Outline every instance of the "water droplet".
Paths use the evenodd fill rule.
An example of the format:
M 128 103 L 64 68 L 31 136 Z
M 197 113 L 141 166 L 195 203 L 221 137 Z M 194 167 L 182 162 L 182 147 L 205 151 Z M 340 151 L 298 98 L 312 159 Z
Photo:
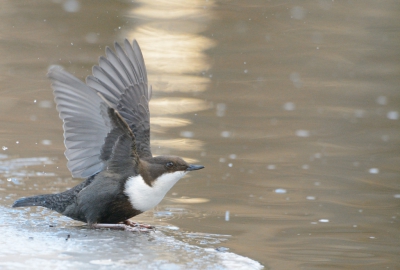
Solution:
M 398 120 L 399 116 L 399 113 L 396 111 L 391 111 L 387 113 L 387 118 L 393 120 Z
M 223 131 L 222 133 L 221 131 L 221 136 L 225 138 L 227 138 L 231 136 L 231 132 L 229 131 Z
M 42 139 L 41 144 L 46 145 L 51 145 L 52 144 L 51 140 L 43 140 Z
M 225 221 L 229 221 L 230 219 L 230 211 L 226 211 L 225 214 Z
M 283 194 L 287 193 L 287 190 L 282 188 L 277 188 L 279 189 L 275 189 L 274 192 L 278 194 Z
M 89 43 L 93 44 L 97 42 L 98 40 L 98 35 L 96 33 L 92 32 L 88 33 L 85 37 L 86 41 Z
M 194 135 L 194 133 L 190 131 L 182 131 L 180 134 L 180 136 L 187 138 L 192 138 Z
M 301 137 L 308 137 L 310 136 L 310 132 L 307 130 L 296 130 L 296 136 Z
M 380 105 L 386 105 L 387 103 L 387 97 L 385 96 L 379 96 L 376 100 L 376 102 Z
M 322 154 L 320 153 L 316 153 L 315 152 L 314 157 L 318 159 L 322 157 Z
M 276 169 L 276 165 L 271 164 L 270 163 L 267 167 L 268 170 L 272 170 Z
M 52 101 L 46 100 L 41 101 L 39 103 L 39 107 L 44 108 L 52 108 L 53 104 Z
M 7 178 L 7 181 L 10 182 L 11 182 L 16 185 L 20 185 L 21 184 L 19 180 L 16 178 Z
M 284 110 L 291 111 L 295 110 L 295 104 L 292 102 L 288 102 L 283 105 Z
M 369 171 L 369 173 L 374 174 L 378 174 L 379 173 L 379 169 L 377 168 L 370 168 Z
M 79 1 L 75 0 L 68 0 L 63 3 L 63 9 L 67 12 L 78 12 L 80 9 L 80 5 Z

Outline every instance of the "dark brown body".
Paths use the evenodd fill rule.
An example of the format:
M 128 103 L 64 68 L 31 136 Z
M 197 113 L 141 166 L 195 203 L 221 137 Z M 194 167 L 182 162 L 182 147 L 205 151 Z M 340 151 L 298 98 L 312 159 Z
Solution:
M 58 212 L 73 219 L 90 224 L 101 223 L 119 223 L 139 214 L 143 212 L 133 209 L 128 197 L 123 192 L 125 183 L 129 176 L 115 175 L 104 171 L 90 177 L 78 185 L 64 192 L 56 194 L 48 194 L 18 199 L 12 207 L 31 206 L 42 206 Z

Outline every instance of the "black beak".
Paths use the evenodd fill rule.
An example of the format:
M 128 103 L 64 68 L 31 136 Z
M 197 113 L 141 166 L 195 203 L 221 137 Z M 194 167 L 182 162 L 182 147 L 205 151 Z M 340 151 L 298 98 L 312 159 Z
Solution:
M 201 165 L 189 165 L 187 169 L 185 170 L 188 171 L 192 171 L 202 169 L 205 167 Z

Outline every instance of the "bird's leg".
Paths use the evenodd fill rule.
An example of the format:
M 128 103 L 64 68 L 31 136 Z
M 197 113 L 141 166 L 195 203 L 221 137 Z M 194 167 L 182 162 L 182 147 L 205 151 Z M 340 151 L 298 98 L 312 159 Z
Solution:
M 105 229 L 122 230 L 136 232 L 147 232 L 154 231 L 154 227 L 153 226 L 136 223 L 129 220 L 124 221 L 124 222 L 116 224 L 110 224 L 100 223 L 90 224 L 90 227 L 94 229 Z
M 134 231 L 140 231 L 138 230 L 140 229 L 131 227 L 124 225 L 126 224 L 110 224 L 98 223 L 94 223 L 96 224 L 91 224 L 90 227 L 94 229 L 110 229 L 117 230 Z
M 125 224 L 127 226 L 136 228 L 140 228 L 140 231 L 146 231 L 155 230 L 155 227 L 147 224 L 142 224 L 134 222 L 128 219 L 128 220 L 123 221 L 122 224 Z

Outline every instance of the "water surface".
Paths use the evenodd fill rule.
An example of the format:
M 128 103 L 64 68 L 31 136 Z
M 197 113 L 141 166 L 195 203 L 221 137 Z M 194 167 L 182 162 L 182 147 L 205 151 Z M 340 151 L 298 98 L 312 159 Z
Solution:
M 127 264 L 158 269 L 179 267 L 208 268 L 234 268 L 221 261 L 237 262 L 246 257 L 252 258 L 243 267 L 258 267 L 257 260 L 268 269 L 394 269 L 400 264 L 399 253 L 400 180 L 399 61 L 400 30 L 399 4 L 395 1 L 193 1 L 123 1 L 105 2 L 67 0 L 63 1 L 1 1 L 1 22 L 0 51 L 0 203 L 3 210 L 1 229 L 7 237 L 1 244 L 4 248 L 10 242 L 20 243 L 7 253 L 2 247 L 1 258 L 11 253 L 3 267 L 22 267 L 15 254 L 23 250 L 26 262 L 50 268 L 61 265 L 78 267 L 110 264 L 117 268 Z M 11 202 L 21 196 L 62 191 L 80 182 L 70 176 L 63 153 L 62 124 L 58 117 L 46 73 L 51 64 L 61 65 L 81 79 L 88 75 L 106 47 L 125 38 L 137 39 L 142 48 L 154 94 L 151 102 L 153 154 L 177 154 L 191 161 L 205 165 L 206 169 L 189 175 L 179 182 L 156 209 L 137 217 L 139 221 L 155 224 L 160 230 L 153 236 L 134 236 L 119 232 L 89 231 L 78 223 L 41 209 L 10 209 Z M 172 254 L 186 249 L 189 260 L 179 262 Z M 84 237 L 99 244 L 84 250 Z M 140 252 L 150 266 L 140 265 L 136 258 Z M 68 254 L 68 243 L 75 243 L 72 254 Z M 36 240 L 40 243 L 36 249 L 28 243 Z M 223 259 L 214 254 L 233 254 Z M 43 253 L 45 245 L 54 252 Z M 66 241 L 67 234 L 77 237 Z M 190 265 L 196 259 L 198 264 Z

